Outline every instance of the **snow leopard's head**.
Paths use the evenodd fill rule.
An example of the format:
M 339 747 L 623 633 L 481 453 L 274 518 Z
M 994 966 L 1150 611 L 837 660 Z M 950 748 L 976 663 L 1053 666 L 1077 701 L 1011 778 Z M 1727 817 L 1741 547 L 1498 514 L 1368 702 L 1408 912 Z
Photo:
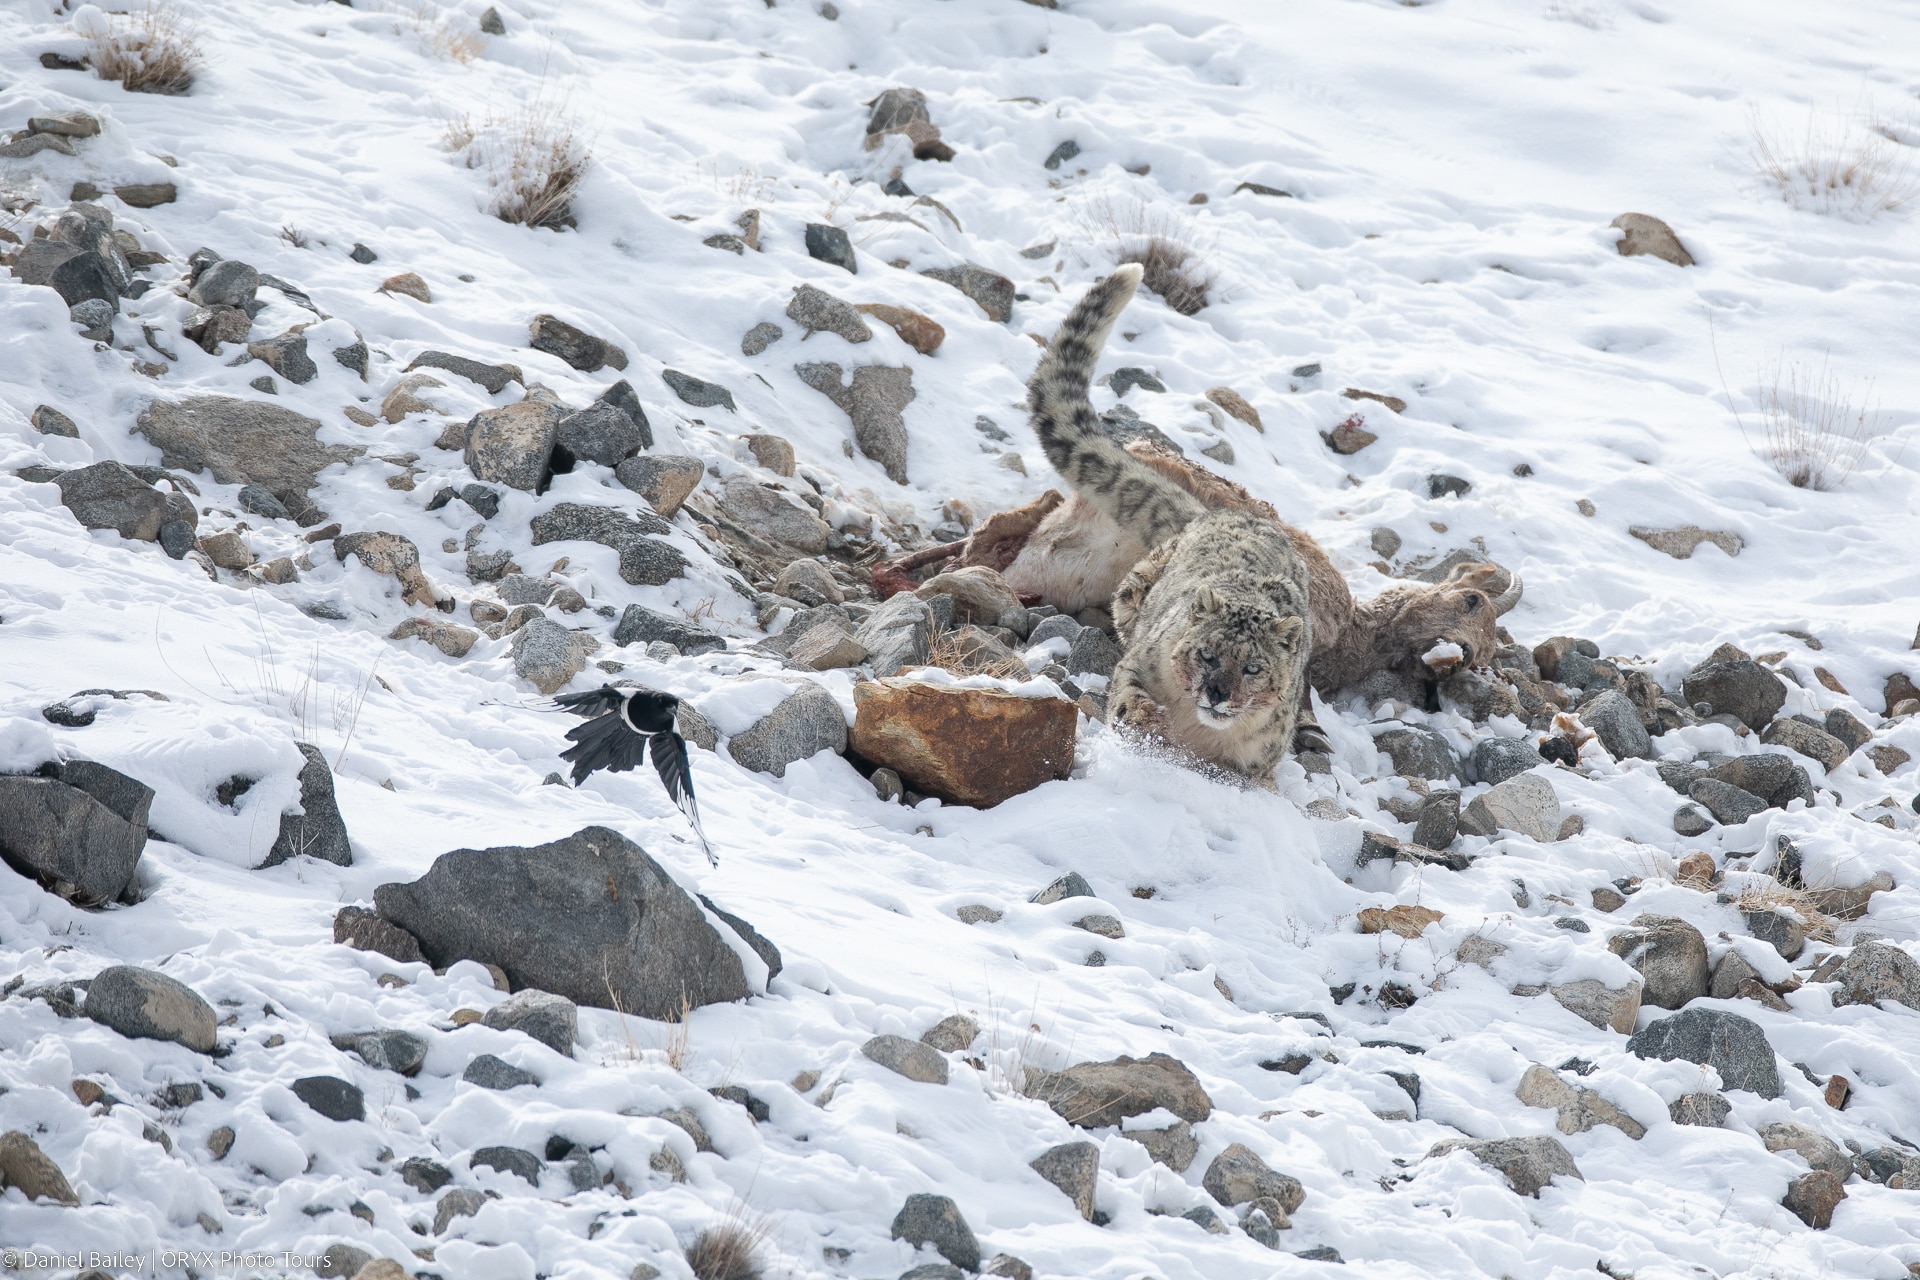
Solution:
M 1208 729 L 1225 730 L 1246 718 L 1261 718 L 1289 699 L 1297 699 L 1310 644 L 1305 618 L 1282 611 L 1261 593 L 1230 596 L 1205 586 L 1195 596 L 1187 627 L 1171 653 L 1174 675 L 1193 702 L 1197 720 Z

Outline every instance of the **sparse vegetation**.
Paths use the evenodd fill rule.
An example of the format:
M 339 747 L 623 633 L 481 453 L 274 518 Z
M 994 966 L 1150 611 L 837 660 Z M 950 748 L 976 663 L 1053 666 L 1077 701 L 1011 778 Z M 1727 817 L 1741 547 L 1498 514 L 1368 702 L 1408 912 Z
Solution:
M 1822 492 L 1839 487 L 1858 467 L 1884 428 L 1877 406 L 1871 399 L 1871 383 L 1853 387 L 1843 383 L 1824 361 L 1817 367 L 1781 360 L 1768 367 L 1761 376 L 1760 414 L 1765 428 L 1765 443 L 1759 453 L 1793 486 Z
M 1096 236 L 1113 244 L 1116 264 L 1137 263 L 1143 267 L 1143 285 L 1181 315 L 1193 316 L 1209 305 L 1219 275 L 1206 264 L 1203 253 L 1182 233 L 1187 229 L 1167 215 L 1156 212 L 1140 200 L 1121 208 L 1103 199 L 1092 206 L 1085 220 Z
M 1775 125 L 1756 113 L 1750 120 L 1749 155 L 1758 172 L 1795 208 L 1865 222 L 1884 214 L 1905 215 L 1920 201 L 1920 149 L 1904 144 L 1907 134 L 1903 128 L 1868 111 L 1837 120 L 1810 113 L 1803 130 L 1796 132 Z
M 762 1248 L 771 1230 L 771 1221 L 737 1206 L 725 1219 L 702 1229 L 685 1252 L 686 1261 L 697 1280 L 762 1280 Z
M 1003 679 L 1025 679 L 1030 674 L 1023 661 L 997 654 L 980 640 L 977 632 L 971 633 L 965 628 L 940 630 L 932 637 L 928 663 L 961 677 L 981 674 Z
M 504 222 L 558 230 L 575 226 L 572 203 L 592 165 L 591 151 L 580 135 L 578 122 L 561 104 L 538 99 L 505 116 L 490 115 L 478 123 L 464 115 L 448 120 L 442 138 L 447 149 L 463 155 L 467 167 L 487 169 L 491 192 L 488 211 Z
M 429 0 L 404 0 L 386 7 L 400 18 L 400 25 L 414 36 L 422 52 L 465 65 L 477 59 L 487 48 L 487 37 L 463 15 L 445 13 Z
M 201 51 L 194 31 L 174 8 L 151 3 L 133 14 L 105 16 L 83 33 L 88 40 L 87 60 L 101 79 L 119 81 L 127 91 L 169 95 L 188 94 L 202 65 Z
M 283 225 L 279 233 L 279 238 L 296 248 L 301 249 L 309 248 L 311 241 L 300 229 L 287 225 Z

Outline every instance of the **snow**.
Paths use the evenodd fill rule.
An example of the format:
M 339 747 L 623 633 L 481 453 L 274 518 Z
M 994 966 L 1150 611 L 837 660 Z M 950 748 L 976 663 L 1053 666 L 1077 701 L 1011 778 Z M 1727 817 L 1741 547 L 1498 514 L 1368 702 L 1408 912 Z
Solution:
M 1775 980 L 1870 935 L 1914 948 L 1920 888 L 1911 763 L 1887 779 L 1860 752 L 1823 777 L 1818 801 L 1682 840 L 1654 768 L 1589 747 L 1554 786 L 1585 832 L 1560 842 L 1462 837 L 1470 872 L 1357 860 L 1363 828 L 1412 835 L 1376 805 L 1392 788 L 1367 726 L 1388 719 L 1436 728 L 1458 748 L 1488 731 L 1452 711 L 1315 699 L 1334 774 L 1281 766 L 1276 794 L 1211 781 L 1084 721 L 1074 774 L 990 809 L 882 804 L 850 764 L 825 752 L 771 779 L 699 750 L 692 763 L 716 870 L 646 770 L 545 787 L 568 726 L 514 676 L 508 641 L 482 638 L 464 660 L 384 638 L 410 611 L 392 580 L 308 544 L 295 524 L 238 515 L 234 487 L 199 476 L 202 533 L 236 524 L 260 559 L 314 553 L 297 585 L 253 588 L 77 523 L 23 466 L 160 461 L 131 424 L 154 395 L 241 394 L 259 372 L 187 342 L 176 274 L 201 244 L 299 285 L 330 320 L 308 332 L 320 376 L 277 397 L 369 457 L 325 472 L 313 499 L 343 527 L 404 533 L 466 624 L 469 509 L 425 500 L 471 479 L 433 414 L 357 428 L 423 349 L 512 364 L 579 407 L 624 375 L 645 405 L 659 451 L 816 497 L 835 527 L 926 531 L 954 498 L 983 516 L 1059 486 L 1024 424 L 1024 382 L 1044 337 L 1113 258 L 1106 220 L 1143 214 L 1194 243 L 1220 277 L 1213 305 L 1187 318 L 1142 293 L 1099 368 L 1147 367 L 1170 388 L 1124 400 L 1192 453 L 1224 438 L 1237 460 L 1219 469 L 1316 537 L 1362 597 L 1382 587 L 1370 531 L 1392 527 L 1402 563 L 1476 544 L 1527 581 L 1507 626 L 1523 643 L 1581 635 L 1672 684 L 1719 642 L 1784 655 L 1789 715 L 1842 707 L 1919 756 L 1920 717 L 1880 728 L 1886 676 L 1919 673 L 1920 379 L 1910 356 L 1920 263 L 1911 221 L 1850 221 L 1789 207 L 1747 161 L 1748 117 L 1920 119 L 1920 26 L 1910 6 L 1600 0 L 1298 0 L 1297 4 L 839 0 L 837 21 L 799 0 L 500 2 L 508 30 L 465 64 L 435 50 L 435 32 L 472 33 L 482 0 L 406 9 L 281 0 L 236 7 L 181 0 L 208 54 L 193 94 L 158 98 L 37 62 L 98 16 L 33 0 L 0 11 L 0 128 L 76 106 L 104 120 L 78 154 L 0 162 L 1 222 L 25 238 L 77 183 L 177 182 L 179 202 L 114 217 L 170 261 L 95 351 L 52 291 L 0 277 L 0 770 L 86 755 L 156 789 L 138 905 L 88 912 L 0 871 L 0 977 L 36 985 L 138 963 L 189 983 L 225 1018 L 220 1059 L 0 999 L 0 1130 L 27 1129 L 68 1175 L 82 1208 L 4 1197 L 5 1238 L 50 1250 L 154 1251 L 149 1270 L 183 1277 L 187 1250 L 313 1254 L 339 1240 L 444 1277 L 625 1277 L 642 1261 L 679 1280 L 692 1234 L 731 1213 L 766 1215 L 770 1276 L 894 1276 L 918 1260 L 887 1228 L 908 1193 L 952 1195 L 984 1244 L 1052 1277 L 1227 1279 L 1318 1274 L 1317 1265 L 1182 1221 L 1212 1157 L 1240 1141 L 1308 1188 L 1282 1249 L 1332 1245 L 1365 1277 L 1713 1277 L 1900 1276 L 1920 1257 L 1920 1199 L 1855 1178 L 1828 1231 L 1809 1230 L 1778 1203 L 1801 1158 L 1765 1152 L 1754 1130 L 1789 1118 L 1866 1149 L 1920 1139 L 1920 1014 L 1791 992 L 1791 1012 L 1720 1002 L 1763 1026 L 1781 1059 L 1782 1098 L 1736 1093 L 1727 1130 L 1672 1126 L 1664 1105 L 1717 1082 L 1706 1067 L 1644 1060 L 1526 985 L 1630 977 L 1604 939 L 1640 912 L 1680 916 Z M 683 1029 L 583 1008 L 576 1056 L 451 1017 L 503 999 L 477 964 L 434 972 L 332 944 L 332 915 L 456 848 L 544 842 L 597 822 L 615 828 L 780 946 L 787 966 L 764 997 L 697 1010 Z M 689 514 L 670 537 L 694 567 L 665 587 L 629 587 L 598 544 L 531 545 L 527 521 L 561 501 L 643 507 L 602 468 L 581 467 L 539 498 L 510 490 L 472 547 L 572 581 L 605 657 L 736 731 L 792 693 L 747 654 L 756 613 Z M 1215 1100 L 1193 1168 L 1174 1175 L 1121 1130 L 1102 1132 L 1098 1228 L 1026 1166 L 1078 1132 L 1016 1088 L 1023 1069 L 1159 1051 L 1187 1062 Z M 443 121 L 545 103 L 575 114 L 596 159 L 568 234 L 526 230 L 487 216 L 487 175 L 441 147 Z M 1794 489 L 1759 456 L 1764 365 L 1826 356 L 1848 381 L 1873 380 L 1885 433 L 1842 489 Z M 1788 837 L 1813 888 L 1890 873 L 1898 886 L 1791 965 L 1749 939 L 1738 901 Z M 847 416 L 791 372 L 800 360 L 911 366 L 907 487 L 854 453 Z M 256 869 L 297 789 L 298 739 L 330 761 L 356 861 Z M 860 348 L 785 320 L 796 284 L 924 312 L 949 336 L 924 358 L 880 324 Z M 1563 1134 L 1512 1094 L 1527 1065 L 1570 1060 L 1649 1132 Z M 1525 1201 L 1467 1156 L 1422 1159 L 1442 1139 L 1555 1133 L 1585 1174 Z M 915 1036 L 955 1011 L 986 1029 L 944 1088 L 904 1081 L 858 1053 L 872 1034 Z M 944 165 L 862 148 L 865 102 L 894 84 L 920 87 L 956 158 Z M 612 612 L 636 602 L 724 630 L 736 652 L 662 663 L 611 645 Z M 550 1165 L 539 1188 L 466 1162 L 480 1145 L 542 1149 L 554 1133 L 588 1146 L 616 1184 L 580 1194 Z M 431 1203 L 394 1174 L 418 1155 L 501 1197 L 433 1238 Z M 524 345 L 539 311 L 620 344 L 631 365 L 586 375 Z M 970 260 L 1007 274 L 1026 296 L 1005 326 L 921 270 Z M 333 1033 L 405 1028 L 431 1045 L 411 1083 L 331 1047 Z M 1669 220 L 1699 265 L 1618 257 L 1610 221 L 1631 209 Z M 366 1089 L 366 1122 L 325 1121 L 288 1088 L 321 1073 Z M 1356 933 L 1357 911 L 1401 901 L 1445 912 L 1419 940 Z M 159 690 L 166 701 L 96 699 L 92 726 L 53 728 L 39 708 L 93 687 Z M 1672 560 L 1627 532 L 1694 524 L 1744 543 Z M 452 419 L 519 398 L 440 373 L 422 397 Z M 1764 749 L 1718 724 L 1655 738 L 1663 759 Z M 536 1072 L 541 1086 L 491 1094 L 458 1077 L 484 1051 Z M 739 409 L 684 406 L 658 376 L 668 367 L 727 385 Z M 1719 899 L 1672 883 L 1678 857 L 1702 848 L 1730 869 Z M 805 255 L 811 221 L 851 231 L 858 276 Z M 800 476 L 772 477 L 738 439 L 764 429 L 794 444 Z M 761 253 L 706 248 L 748 206 L 763 210 Z M 1265 431 L 1192 405 L 1224 383 L 1259 409 Z M 1356 410 L 1379 442 L 1343 458 L 1318 438 Z M 315 318 L 269 287 L 257 337 Z M 1067 869 L 1088 877 L 1098 900 L 1027 901 Z M 366 384 L 325 354 L 353 332 L 373 350 Z M 1639 876 L 1640 891 L 1613 917 L 1590 908 L 1591 889 Z M 82 438 L 41 437 L 28 423 L 40 403 L 70 414 Z M 772 1108 L 764 1125 L 706 1090 L 740 1083 Z M 152 1096 L 189 1079 L 225 1090 L 175 1112 Z M 692 1107 L 717 1148 L 703 1154 L 659 1111 Z M 1840 1113 L 1792 1063 L 1854 1083 Z M 375 291 L 402 270 L 427 279 L 433 303 Z M 81 1076 L 125 1101 L 94 1116 L 70 1092 Z M 1485 969 L 1454 958 L 1473 933 L 1508 947 Z M 946 210 L 881 194 L 892 168 Z M 748 358 L 739 336 L 765 320 L 788 336 Z M 922 677 L 1050 697 L 1039 675 L 1026 682 Z M 212 792 L 236 773 L 261 780 L 230 810 Z M 1118 941 L 1072 927 L 1093 911 L 1124 921 Z M 1429 499 L 1432 472 L 1470 479 L 1466 495 Z M 144 325 L 175 358 L 149 379 Z M 680 1184 L 648 1167 L 664 1145 L 687 1169 Z M 1349 387 L 1405 399 L 1405 414 L 1340 394 Z M 1258 1065 L 1299 1051 L 1314 1059 L 1297 1077 Z M 1403 1010 L 1375 998 L 1389 980 L 1420 996 Z M 1040 162 L 1068 138 L 1082 151 L 1054 173 Z M 852 717 L 850 674 L 820 677 Z M 1385 1071 L 1419 1074 L 1418 1108 Z M 1319 798 L 1365 817 L 1307 818 Z

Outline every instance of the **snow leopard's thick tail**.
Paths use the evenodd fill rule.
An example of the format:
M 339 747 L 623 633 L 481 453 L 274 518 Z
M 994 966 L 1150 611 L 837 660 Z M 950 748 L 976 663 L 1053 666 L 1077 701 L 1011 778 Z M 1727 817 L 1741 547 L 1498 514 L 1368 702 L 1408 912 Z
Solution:
M 1125 264 L 1095 285 L 1066 317 L 1028 383 L 1030 420 L 1051 464 L 1068 483 L 1150 547 L 1173 537 L 1206 511 L 1198 500 L 1129 454 L 1102 426 L 1088 399 L 1090 381 L 1100 353 L 1115 322 L 1135 293 L 1143 272 L 1138 264 Z

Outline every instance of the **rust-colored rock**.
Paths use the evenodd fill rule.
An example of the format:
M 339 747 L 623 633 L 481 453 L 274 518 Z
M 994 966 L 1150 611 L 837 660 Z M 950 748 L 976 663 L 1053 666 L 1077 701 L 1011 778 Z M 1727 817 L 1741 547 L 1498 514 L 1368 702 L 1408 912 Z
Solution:
M 922 355 L 931 355 L 944 342 L 945 332 L 943 326 L 924 315 L 906 308 L 885 304 L 856 304 L 857 311 L 871 316 L 893 329 L 899 337 Z
M 876 764 L 894 769 L 911 789 L 954 803 L 988 808 L 1050 780 L 1066 779 L 1073 761 L 1077 711 L 1073 704 L 1056 697 L 1022 697 L 991 688 L 959 688 L 897 677 L 855 685 L 856 717 L 849 744 L 855 752 Z
M 1444 913 L 1420 906 L 1398 905 L 1388 908 L 1364 908 L 1358 914 L 1360 932 L 1364 934 L 1391 932 L 1409 939 L 1418 938 L 1430 923 L 1444 918 Z

